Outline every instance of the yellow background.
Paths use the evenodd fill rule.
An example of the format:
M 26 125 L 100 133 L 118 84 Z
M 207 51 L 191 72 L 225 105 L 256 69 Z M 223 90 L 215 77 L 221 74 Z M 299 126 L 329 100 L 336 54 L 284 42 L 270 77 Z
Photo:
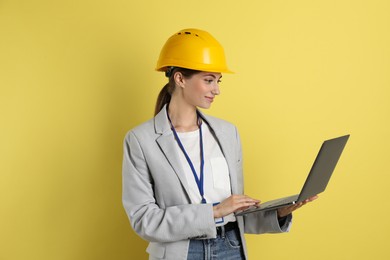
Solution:
M 277 235 L 247 235 L 250 259 L 390 259 L 388 247 L 390 239 L 389 205 L 390 89 L 390 1 L 303 0 L 287 1 L 159 1 L 103 0 L 61 1 L 4 1 L 0 2 L 0 260 L 28 259 L 47 260 L 146 259 L 146 244 L 131 229 L 121 203 L 121 176 L 122 140 L 128 130 L 151 117 L 157 93 L 166 81 L 162 73 L 153 71 L 161 47 L 169 36 L 182 28 L 191 27 L 206 29 L 224 45 L 230 68 L 237 73 L 224 76 L 220 95 L 207 113 L 229 120 L 237 125 L 241 133 L 245 158 L 246 194 L 263 200 L 298 193 L 322 141 L 328 138 L 350 133 L 351 137 L 327 190 L 318 200 L 294 213 L 294 224 L 290 233 Z

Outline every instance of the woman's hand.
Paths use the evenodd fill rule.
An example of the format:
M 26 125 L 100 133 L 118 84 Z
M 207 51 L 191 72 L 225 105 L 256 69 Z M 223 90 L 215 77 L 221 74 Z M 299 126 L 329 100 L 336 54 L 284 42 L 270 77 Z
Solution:
M 219 204 L 215 205 L 213 208 L 214 214 L 214 218 L 219 218 L 224 217 L 230 214 L 239 210 L 244 210 L 252 206 L 255 206 L 260 203 L 260 200 L 257 200 L 249 197 L 245 195 L 232 195 L 226 199 Z
M 294 211 L 298 209 L 309 202 L 310 202 L 318 198 L 317 194 L 316 196 L 314 196 L 305 200 L 305 201 L 295 204 L 281 208 L 278 209 L 277 212 L 279 218 L 281 218 L 286 216 L 290 214 Z

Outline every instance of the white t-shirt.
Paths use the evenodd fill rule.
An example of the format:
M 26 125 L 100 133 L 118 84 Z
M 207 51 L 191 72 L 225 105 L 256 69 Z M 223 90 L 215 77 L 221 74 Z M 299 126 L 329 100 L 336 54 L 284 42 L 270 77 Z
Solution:
M 201 126 L 202 128 L 203 147 L 204 155 L 204 196 L 207 203 L 220 203 L 231 195 L 231 187 L 228 166 L 225 158 L 219 146 L 214 137 L 211 133 L 208 125 L 203 122 Z M 192 162 L 199 179 L 200 176 L 200 152 L 199 129 L 191 132 L 177 132 L 180 140 Z M 177 150 L 185 174 L 189 189 L 189 194 L 192 204 L 201 204 L 201 196 L 192 171 L 179 145 L 177 145 Z M 237 221 L 233 213 L 224 217 L 223 223 L 219 220 L 215 222 L 217 226 L 223 225 L 231 221 Z

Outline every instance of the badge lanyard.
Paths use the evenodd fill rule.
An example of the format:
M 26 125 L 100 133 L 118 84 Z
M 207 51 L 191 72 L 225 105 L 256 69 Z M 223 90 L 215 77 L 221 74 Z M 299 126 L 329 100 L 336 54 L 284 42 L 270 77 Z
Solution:
M 169 116 L 168 111 L 167 112 L 168 120 L 169 120 L 171 127 L 171 129 L 180 148 L 185 156 L 186 159 L 191 169 L 197 185 L 200 194 L 202 198 L 201 203 L 203 204 L 207 203 L 205 198 L 204 197 L 204 190 L 203 186 L 204 180 L 203 176 L 204 174 L 204 157 L 203 144 L 202 131 L 201 124 L 202 126 L 202 121 L 200 118 L 199 112 L 197 110 L 197 117 L 199 130 L 200 148 L 200 154 L 201 158 L 200 165 L 200 175 L 198 179 L 198 177 L 195 169 L 192 162 L 187 153 L 173 125 Z

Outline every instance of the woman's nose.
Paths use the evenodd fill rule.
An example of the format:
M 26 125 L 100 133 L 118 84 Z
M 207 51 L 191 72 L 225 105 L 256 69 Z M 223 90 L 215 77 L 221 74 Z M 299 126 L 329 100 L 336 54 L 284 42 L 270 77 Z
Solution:
M 219 95 L 220 94 L 219 85 L 217 84 L 215 84 L 213 89 L 212 92 L 213 95 Z

